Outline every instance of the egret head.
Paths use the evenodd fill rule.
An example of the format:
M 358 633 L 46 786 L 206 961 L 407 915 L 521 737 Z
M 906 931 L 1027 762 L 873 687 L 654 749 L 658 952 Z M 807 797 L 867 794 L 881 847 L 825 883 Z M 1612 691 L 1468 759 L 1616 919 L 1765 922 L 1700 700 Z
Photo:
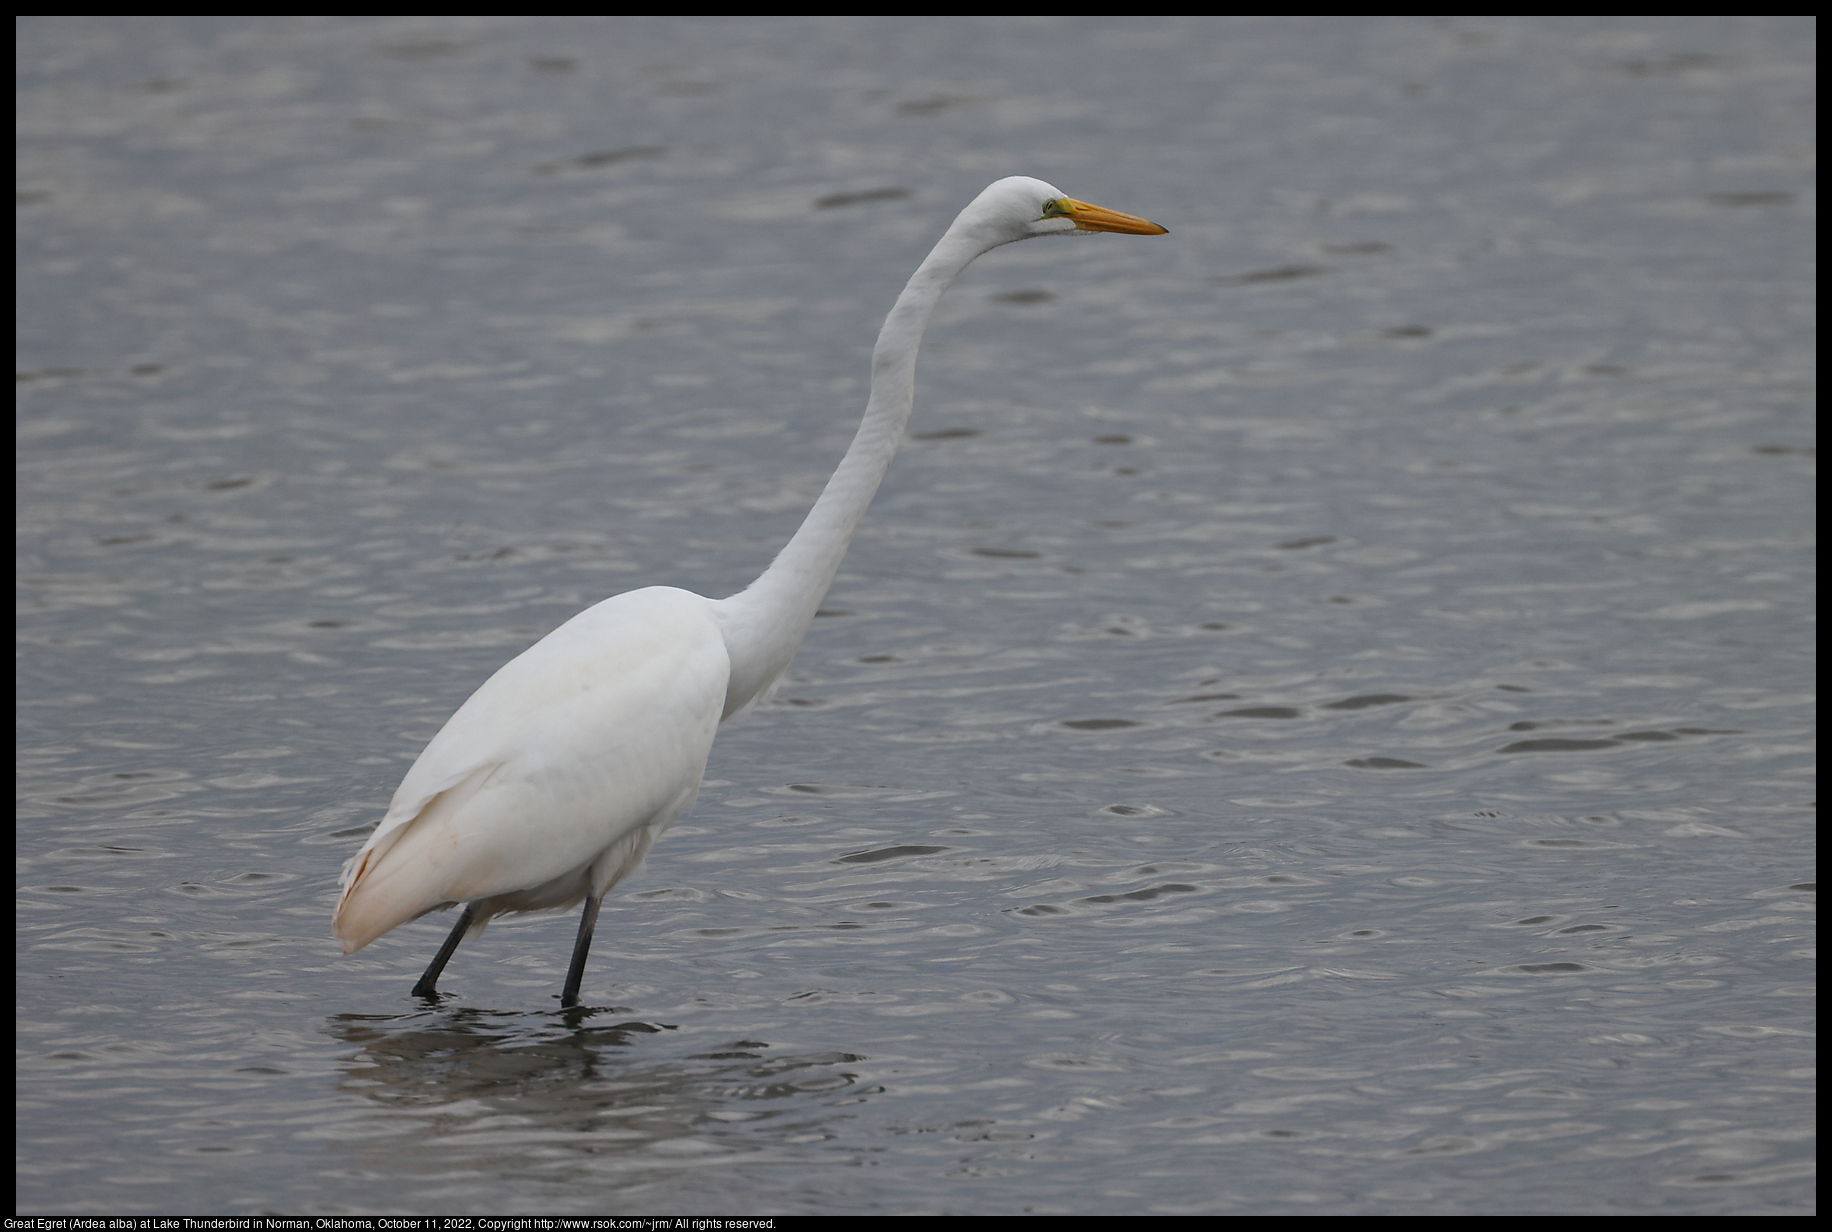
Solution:
M 991 246 L 1047 235 L 1102 231 L 1152 235 L 1166 233 L 1168 229 L 1139 217 L 1114 211 L 1071 198 L 1049 183 L 1029 177 L 1016 176 L 998 180 L 982 192 L 957 219 L 956 227 L 965 226 L 980 234 Z

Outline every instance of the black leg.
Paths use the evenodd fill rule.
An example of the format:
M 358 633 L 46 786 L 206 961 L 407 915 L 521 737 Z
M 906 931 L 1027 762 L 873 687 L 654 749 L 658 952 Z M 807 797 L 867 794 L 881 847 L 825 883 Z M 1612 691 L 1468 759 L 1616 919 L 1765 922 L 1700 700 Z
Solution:
M 473 909 L 468 905 L 463 909 L 455 926 L 412 991 L 414 995 L 429 998 L 437 996 L 436 982 L 473 920 Z
M 601 896 L 588 896 L 585 902 L 567 978 L 561 998 L 562 1007 L 569 1008 L 578 1005 L 578 995 L 601 901 Z

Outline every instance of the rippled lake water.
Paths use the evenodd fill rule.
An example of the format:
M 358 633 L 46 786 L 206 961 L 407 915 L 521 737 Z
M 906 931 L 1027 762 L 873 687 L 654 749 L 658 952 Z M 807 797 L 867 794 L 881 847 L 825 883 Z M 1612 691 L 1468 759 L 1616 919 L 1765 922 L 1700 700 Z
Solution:
M 1813 1210 L 1813 24 L 1810 18 L 749 19 L 37 17 L 20 26 L 19 1211 L 26 1213 L 1804 1213 Z M 856 424 L 876 322 L 937 234 L 985 182 L 1015 172 L 1168 225 L 1165 238 L 1090 237 L 993 252 L 955 286 L 928 335 L 911 435 L 782 689 L 720 735 L 700 803 L 607 902 L 580 1010 L 557 1009 L 573 920 L 505 920 L 455 958 L 436 1007 L 407 994 L 450 919 L 433 915 L 341 960 L 328 932 L 338 876 L 427 738 L 490 671 L 578 610 L 615 591 L 662 582 L 721 596 L 747 584 L 794 528 Z

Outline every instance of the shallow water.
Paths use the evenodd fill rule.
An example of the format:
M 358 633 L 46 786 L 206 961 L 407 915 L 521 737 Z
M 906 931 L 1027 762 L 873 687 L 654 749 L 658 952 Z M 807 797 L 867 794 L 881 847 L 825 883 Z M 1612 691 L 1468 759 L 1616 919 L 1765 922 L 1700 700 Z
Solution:
M 1812 1211 L 1812 24 L 1803 18 L 1013 19 L 28 18 L 21 27 L 19 1208 L 23 1213 L 1800 1212 Z M 851 434 L 878 318 L 951 215 L 989 180 L 1019 172 L 1168 225 L 1172 234 L 1030 244 L 989 255 L 950 292 L 926 341 L 912 433 L 782 689 L 720 735 L 700 803 L 607 902 L 580 1011 L 555 1009 L 573 921 L 501 921 L 454 960 L 436 1008 L 406 995 L 450 918 L 433 915 L 341 960 L 328 932 L 337 876 L 426 739 L 496 666 L 598 597 L 655 582 L 724 595 L 748 582 L 792 530 Z

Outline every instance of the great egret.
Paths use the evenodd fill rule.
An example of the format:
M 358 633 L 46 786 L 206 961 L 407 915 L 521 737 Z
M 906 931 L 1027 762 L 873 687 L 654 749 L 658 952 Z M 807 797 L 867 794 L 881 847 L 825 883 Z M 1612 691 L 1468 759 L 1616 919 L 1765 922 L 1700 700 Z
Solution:
M 972 260 L 998 246 L 1030 238 L 1086 231 L 1163 234 L 1166 227 L 1079 201 L 1036 179 L 1013 176 L 993 183 L 961 212 L 900 293 L 875 342 L 869 400 L 858 432 L 802 526 L 750 587 L 721 601 L 665 586 L 616 595 L 578 614 L 498 670 L 459 708 L 410 768 L 381 822 L 346 868 L 332 928 L 346 955 L 432 909 L 463 903 L 463 914 L 412 991 L 427 998 L 460 940 L 479 935 L 494 915 L 584 906 L 561 1003 L 575 1006 L 603 894 L 637 866 L 656 840 L 695 800 L 718 723 L 757 697 L 788 667 L 898 446 L 912 408 L 915 360 L 923 330 L 941 294 Z

